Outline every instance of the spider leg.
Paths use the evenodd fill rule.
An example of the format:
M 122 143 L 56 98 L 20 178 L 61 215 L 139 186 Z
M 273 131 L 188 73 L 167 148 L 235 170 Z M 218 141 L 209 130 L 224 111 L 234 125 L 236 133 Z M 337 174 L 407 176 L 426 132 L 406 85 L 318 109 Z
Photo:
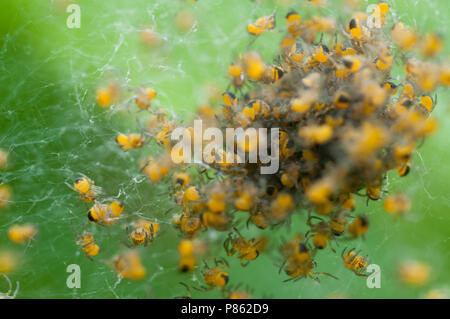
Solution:
M 292 277 L 290 278 L 289 278 L 283 281 L 283 282 L 287 282 L 295 280 L 295 281 L 300 280 L 296 277 Z M 301 280 L 301 277 L 300 278 Z
M 357 276 L 364 277 L 368 277 L 369 275 L 357 272 L 358 271 L 354 271 L 354 272 Z
M 288 259 L 286 258 L 281 265 L 279 269 L 279 275 L 287 262 Z
M 335 279 L 338 280 L 339 278 L 335 276 L 325 272 L 314 272 L 314 274 L 319 275 L 325 275 Z
M 331 240 L 328 241 L 331 251 L 332 250 L 335 254 L 336 252 L 336 250 L 332 247 Z M 337 242 L 336 243 L 337 245 Z
M 345 257 L 345 252 L 347 248 L 346 246 L 342 251 L 341 254 L 341 258 L 342 258 L 344 262 L 346 262 L 345 258 L 344 255 Z
M 234 248 L 229 249 L 229 245 L 231 238 L 231 234 L 229 234 L 227 238 L 228 239 L 225 239 L 223 246 L 227 254 L 227 256 L 230 256 L 234 254 L 233 249 Z
M 308 274 L 308 277 L 320 284 L 320 282 L 319 278 L 315 277 L 312 276 L 312 274 Z M 316 272 L 313 274 L 318 274 L 320 273 L 316 273 Z
M 249 265 L 248 264 L 251 262 L 249 261 L 248 261 L 245 263 L 243 262 L 244 258 L 241 258 L 240 261 L 241 266 L 245 267 Z

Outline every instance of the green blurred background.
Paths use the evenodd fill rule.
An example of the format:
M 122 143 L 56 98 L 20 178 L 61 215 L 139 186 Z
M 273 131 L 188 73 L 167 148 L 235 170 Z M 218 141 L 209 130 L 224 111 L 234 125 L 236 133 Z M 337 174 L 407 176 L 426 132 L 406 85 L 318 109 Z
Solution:
M 263 1 L 259 4 L 249 0 L 200 0 L 194 4 L 188 1 L 142 0 L 76 1 L 2 0 L 0 14 L 0 147 L 9 151 L 11 164 L 8 170 L 0 172 L 0 184 L 10 184 L 14 193 L 10 208 L 0 211 L 0 251 L 11 250 L 19 255 L 20 265 L 8 277 L 21 283 L 18 298 L 170 298 L 186 294 L 179 281 L 198 287 L 199 270 L 187 275 L 177 272 L 178 254 L 176 248 L 179 238 L 164 212 L 173 205 L 166 201 L 166 186 L 152 184 L 138 172 L 138 164 L 143 152 L 122 152 L 113 142 L 118 131 L 130 132 L 137 128 L 134 116 L 115 110 L 103 110 L 95 104 L 95 89 L 111 76 L 118 78 L 121 84 L 135 87 L 150 81 L 159 94 L 155 106 L 174 112 L 179 120 L 190 118 L 195 107 L 206 102 L 208 87 L 216 86 L 223 90 L 227 86 L 226 67 L 246 47 L 250 39 L 245 30 L 247 23 L 276 9 L 279 25 L 284 25 L 283 16 L 292 7 L 306 17 L 317 11 L 343 19 L 347 17 L 339 1 L 327 1 L 333 5 L 327 9 L 315 9 L 301 1 Z M 399 219 L 385 213 L 380 202 L 367 204 L 361 199 L 357 212 L 367 214 L 372 223 L 366 240 L 349 244 L 361 248 L 382 270 L 381 289 L 367 289 L 365 281 L 345 268 L 339 256 L 328 251 L 318 254 L 318 270 L 332 273 L 340 279 L 323 278 L 320 285 L 308 279 L 293 283 L 282 283 L 286 276 L 278 275 L 276 241 L 269 245 L 269 251 L 243 269 L 235 258 L 231 258 L 230 285 L 247 284 L 255 297 L 294 298 L 321 298 L 338 295 L 354 298 L 421 298 L 431 289 L 448 289 L 450 282 L 450 201 L 449 92 L 439 89 L 438 108 L 433 112 L 440 125 L 439 133 L 427 140 L 414 157 L 412 172 L 401 180 L 394 174 L 389 175 L 389 191 L 402 190 L 413 199 L 412 211 L 404 218 Z M 72 223 L 78 230 L 85 224 L 86 208 L 63 182 L 72 182 L 81 172 L 91 177 L 111 195 L 117 196 L 125 202 L 128 219 L 138 213 L 158 219 L 162 225 L 161 232 L 151 247 L 139 249 L 148 273 L 144 282 L 118 281 L 116 274 L 103 263 L 89 261 L 77 246 L 70 228 Z M 413 26 L 422 33 L 431 30 L 438 31 L 446 41 L 443 56 L 449 55 L 448 23 L 450 6 L 447 0 L 389 1 L 398 19 Z M 423 287 L 407 287 L 399 281 L 397 273 L 399 263 L 407 258 L 429 263 L 432 268 L 431 280 Z M 94 234 L 102 250 L 100 258 L 107 259 L 124 247 L 119 240 L 125 237 L 124 229 L 117 226 L 97 229 Z M 8 240 L 7 232 L 12 223 L 35 223 L 40 230 L 36 239 L 25 246 L 13 244 Z M 275 51 L 281 34 L 264 34 L 254 45 L 269 60 Z M 164 37 L 158 51 L 142 44 L 140 31 L 151 24 Z M 81 6 L 81 29 L 67 29 L 65 8 L 70 1 Z M 196 24 L 188 33 L 180 32 L 174 25 L 174 17 L 185 8 L 195 16 Z M 82 288 L 69 290 L 66 285 L 66 266 L 79 263 L 82 273 Z M 306 230 L 303 217 L 299 215 L 288 230 L 275 231 L 287 237 Z M 219 241 L 223 234 L 214 233 L 208 238 L 215 252 L 223 255 Z M 270 230 L 260 231 L 250 227 L 244 235 L 266 235 Z M 193 293 L 193 297 L 219 297 L 219 292 Z M 6 282 L 0 281 L 0 291 L 6 291 Z

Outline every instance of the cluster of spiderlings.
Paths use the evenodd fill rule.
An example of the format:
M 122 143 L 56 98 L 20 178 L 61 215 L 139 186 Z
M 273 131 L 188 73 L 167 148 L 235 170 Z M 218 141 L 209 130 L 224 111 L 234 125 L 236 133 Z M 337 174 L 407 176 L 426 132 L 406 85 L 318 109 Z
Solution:
M 240 55 L 229 67 L 230 88 L 222 94 L 223 102 L 219 110 L 212 106 L 201 106 L 196 115 L 203 120 L 203 130 L 209 127 L 230 128 L 280 128 L 279 145 L 280 169 L 275 174 L 261 175 L 259 169 L 262 163 L 236 162 L 237 154 L 224 151 L 202 158 L 203 164 L 177 164 L 183 155 L 180 150 L 173 159 L 175 141 L 171 141 L 171 134 L 178 125 L 169 119 L 165 111 L 152 109 L 151 102 L 157 95 L 152 88 L 140 89 L 135 102 L 140 108 L 149 111 L 152 117 L 143 133 L 117 136 L 116 141 L 123 150 L 138 149 L 153 139 L 165 150 L 160 158 L 149 158 L 142 162 L 141 171 L 154 183 L 171 180 L 171 194 L 176 206 L 173 223 L 185 239 L 179 245 L 181 271 L 191 271 L 198 263 L 197 247 L 205 245 L 196 237 L 210 229 L 229 233 L 223 244 L 228 257 L 236 256 L 244 266 L 257 258 L 266 244 L 267 238 L 246 238 L 240 234 L 235 216 L 238 211 L 247 213 L 247 225 L 264 229 L 287 224 L 294 213 L 307 214 L 307 232 L 284 243 L 280 249 L 284 261 L 280 269 L 293 281 L 307 277 L 317 280 L 319 275 L 332 275 L 316 271 L 316 252 L 328 247 L 333 251 L 332 241 L 362 238 L 368 230 L 369 222 L 367 216 L 350 214 L 355 208 L 354 196 L 367 196 L 369 201 L 382 199 L 385 177 L 388 171 L 397 169 L 400 176 L 406 176 L 410 169 L 410 158 L 417 145 L 437 129 L 437 122 L 428 116 L 437 103 L 431 92 L 439 85 L 450 86 L 450 65 L 444 65 L 438 55 L 442 47 L 442 40 L 435 34 L 420 35 L 410 28 L 392 19 L 388 3 L 380 2 L 369 13 L 355 12 L 343 26 L 331 17 L 314 16 L 304 21 L 300 13 L 292 11 L 285 15 L 285 35 L 273 63 L 266 62 L 258 52 L 251 50 Z M 219 259 L 214 268 L 205 264 L 203 275 L 206 290 L 227 285 L 229 277 L 226 261 Z M 246 27 L 252 42 L 279 27 L 274 14 L 257 19 Z M 365 276 L 369 259 L 352 249 L 341 251 L 343 264 L 358 276 Z M 406 195 L 397 194 L 385 199 L 384 206 L 388 213 L 402 214 L 408 211 L 410 204 Z M 134 244 L 151 242 L 159 227 L 139 223 L 131 238 Z M 99 105 L 108 106 L 116 95 L 116 87 L 97 92 Z M 259 138 L 251 138 L 234 146 L 247 153 L 259 147 Z M 405 78 L 394 77 L 391 72 L 395 64 L 404 66 Z M 96 215 L 101 220 L 103 208 L 95 208 Z M 192 137 L 195 133 L 193 127 L 188 127 Z M 89 198 L 90 191 L 79 195 Z

